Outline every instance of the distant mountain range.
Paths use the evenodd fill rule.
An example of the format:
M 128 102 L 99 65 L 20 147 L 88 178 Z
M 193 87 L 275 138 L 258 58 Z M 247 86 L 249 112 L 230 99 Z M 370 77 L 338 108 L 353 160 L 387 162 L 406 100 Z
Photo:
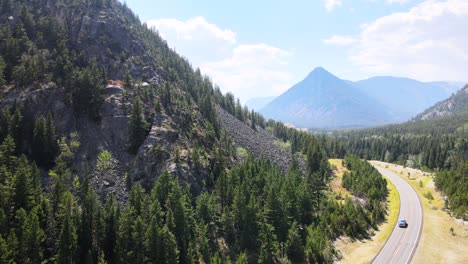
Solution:
M 449 98 L 440 102 L 429 108 L 420 114 L 416 116 L 413 120 L 417 121 L 418 120 L 429 120 L 441 118 L 459 114 L 463 114 L 468 113 L 468 84 L 465 87 Z
M 273 100 L 259 111 L 266 117 L 279 120 L 305 128 L 334 128 L 367 127 L 406 121 L 410 119 L 436 103 L 448 97 L 455 91 L 461 87 L 459 83 L 439 82 L 426 83 L 407 78 L 389 77 L 377 77 L 355 82 L 340 79 L 321 67 L 315 69 L 302 81 L 292 87 L 287 91 Z
M 306 78 L 272 101 L 260 111 L 264 116 L 293 124 L 299 127 L 314 128 L 318 127 L 322 128 L 343 127 L 359 127 L 376 125 L 385 123 L 385 121 L 391 119 L 388 109 L 380 105 L 374 100 L 357 89 L 347 81 L 338 78 L 322 68 L 315 68 Z
M 462 85 L 454 86 L 453 84 L 441 82 L 426 83 L 407 78 L 391 77 L 374 77 L 361 81 L 355 82 L 354 85 L 357 89 L 373 98 L 380 104 L 384 105 L 389 108 L 393 117 L 395 122 L 401 122 L 409 120 L 435 103 L 448 97 L 453 92 L 462 87 Z

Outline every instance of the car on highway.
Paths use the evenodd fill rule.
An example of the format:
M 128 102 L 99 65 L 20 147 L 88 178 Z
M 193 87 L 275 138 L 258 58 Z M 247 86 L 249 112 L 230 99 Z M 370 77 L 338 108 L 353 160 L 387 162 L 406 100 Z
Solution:
M 407 223 L 405 219 L 399 219 L 398 222 L 398 226 L 402 228 L 406 228 L 408 224 Z

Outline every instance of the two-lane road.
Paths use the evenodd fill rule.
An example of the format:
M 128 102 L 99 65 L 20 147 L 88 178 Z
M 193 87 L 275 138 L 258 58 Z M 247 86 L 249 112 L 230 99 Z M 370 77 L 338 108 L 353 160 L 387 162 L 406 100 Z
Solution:
M 404 179 L 392 172 L 381 167 L 375 166 L 375 167 L 381 174 L 386 176 L 396 187 L 399 193 L 400 199 L 400 208 L 399 219 L 404 218 L 408 224 L 407 228 L 401 228 L 396 225 L 391 235 L 382 249 L 376 257 L 373 262 L 377 264 L 384 263 L 410 263 L 412 257 L 417 247 L 422 228 L 423 220 L 423 213 L 421 204 L 418 195 L 414 190 Z

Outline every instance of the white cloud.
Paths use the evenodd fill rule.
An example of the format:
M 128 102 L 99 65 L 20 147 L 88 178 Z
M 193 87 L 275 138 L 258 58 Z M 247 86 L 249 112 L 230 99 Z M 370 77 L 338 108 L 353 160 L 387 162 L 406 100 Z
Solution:
M 386 0 L 386 2 L 391 4 L 392 3 L 399 3 L 401 4 L 406 3 L 412 0 Z
M 323 4 L 324 2 L 325 7 L 329 12 L 333 10 L 336 6 L 341 6 L 342 4 L 342 0 L 322 0 Z
M 150 20 L 145 22 L 150 26 L 153 26 L 163 33 L 169 31 L 176 32 L 178 39 L 192 39 L 198 34 L 210 35 L 215 38 L 232 43 L 236 43 L 235 33 L 230 30 L 223 30 L 213 24 L 207 22 L 204 17 L 199 16 L 199 17 L 192 18 L 184 22 L 176 19 L 166 19 Z
M 287 60 L 291 53 L 282 49 L 265 44 L 256 44 L 246 45 L 237 43 L 236 35 L 233 31 L 221 28 L 214 24 L 210 23 L 203 17 L 198 17 L 183 21 L 172 19 L 162 19 L 145 21 L 149 26 L 157 29 L 162 37 L 167 40 L 169 45 L 175 48 L 178 53 L 188 58 L 196 67 L 200 67 L 203 73 L 208 75 L 224 92 L 231 91 L 244 102 L 251 97 L 277 95 L 289 88 L 293 84 L 292 77 L 288 72 Z
M 164 39 L 167 40 L 169 45 L 177 50 L 177 52 L 185 56 L 189 56 L 191 62 L 198 66 L 206 60 L 213 60 L 220 59 L 228 55 L 230 51 L 236 42 L 236 34 L 232 31 L 228 29 L 223 29 L 209 22 L 203 17 L 196 17 L 184 21 L 173 19 L 164 19 L 150 20 L 146 21 L 149 27 L 155 28 Z
M 251 97 L 262 97 L 266 96 L 277 95 L 289 88 L 293 83 L 292 75 L 288 72 L 287 68 L 288 64 L 287 59 L 291 54 L 287 51 L 265 44 L 255 44 L 253 45 L 240 45 L 233 50 L 230 57 L 220 61 L 213 62 L 209 62 L 201 66 L 202 71 L 208 74 L 223 90 L 232 92 L 244 101 Z
M 354 38 L 350 36 L 346 36 L 334 35 L 333 36 L 327 39 L 323 39 L 322 41 L 326 44 L 337 45 L 344 46 L 352 44 L 357 42 L 357 39 Z
M 385 16 L 363 26 L 357 42 L 352 51 L 354 53 L 351 57 L 352 62 L 365 72 L 382 75 L 387 74 L 405 76 L 427 81 L 434 80 L 466 80 L 466 65 L 468 65 L 468 18 L 468 0 L 453 0 L 441 1 L 429 0 L 415 6 L 408 11 Z

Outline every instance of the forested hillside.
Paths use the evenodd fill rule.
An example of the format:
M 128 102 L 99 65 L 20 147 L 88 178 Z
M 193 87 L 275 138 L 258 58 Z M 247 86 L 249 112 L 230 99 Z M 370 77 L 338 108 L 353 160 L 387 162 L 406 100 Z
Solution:
M 380 220 L 373 217 L 373 208 L 350 200 L 343 205 L 328 197 L 327 184 L 329 177 L 327 155 L 344 155 L 341 145 L 289 128 L 278 122 L 265 120 L 261 115 L 244 107 L 229 93 L 225 95 L 187 61 L 175 53 L 157 33 L 143 24 L 125 5 L 115 0 L 0 0 L 0 7 L 0 191 L 0 263 L 230 263 L 272 263 L 289 260 L 293 262 L 332 262 L 336 254 L 331 241 L 339 235 L 362 237 Z M 273 140 L 291 141 L 291 158 L 280 167 L 274 162 L 249 155 L 242 163 L 236 154 L 237 143 L 223 127 L 216 112 L 217 106 L 249 126 L 251 133 L 272 133 Z
M 466 175 L 466 162 L 468 158 L 468 113 L 463 112 L 443 117 L 429 120 L 413 121 L 398 125 L 394 125 L 377 128 L 338 133 L 328 139 L 332 142 L 336 140 L 344 145 L 347 152 L 368 160 L 379 160 L 416 168 L 420 168 L 436 172 L 435 182 L 437 187 L 447 195 L 447 205 L 456 217 L 467 219 L 467 211 L 468 197 L 466 193 L 468 186 L 468 179 L 460 175 Z
M 344 145 L 346 150 L 368 160 L 372 159 L 385 161 L 418 168 L 441 169 L 451 167 L 455 156 L 460 155 L 467 150 L 468 120 L 468 114 L 463 114 L 441 119 L 410 122 L 399 125 L 394 125 L 370 129 L 352 131 L 341 133 L 336 133 L 333 137 Z
M 424 120 L 435 119 L 459 114 L 468 113 L 468 84 L 462 89 L 454 94 L 449 98 L 440 102 L 426 110 L 422 113 L 415 117 L 414 120 Z

